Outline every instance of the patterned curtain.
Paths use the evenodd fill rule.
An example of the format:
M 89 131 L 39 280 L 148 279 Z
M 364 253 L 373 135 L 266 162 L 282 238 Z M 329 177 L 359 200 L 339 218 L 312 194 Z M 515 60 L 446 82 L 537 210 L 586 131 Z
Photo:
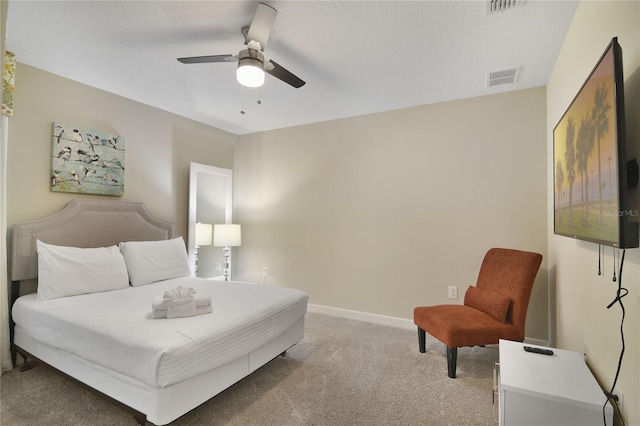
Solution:
M 13 98 L 15 78 L 16 64 L 15 56 L 13 53 L 6 51 L 4 59 L 4 65 L 2 87 L 2 101 L 1 110 L 2 114 L 9 116 L 13 116 Z
M 0 368 L 0 373 L 12 369 L 12 364 L 10 355 L 9 328 L 8 295 L 7 287 L 8 283 L 6 235 L 7 222 L 6 218 L 7 206 L 6 168 L 7 162 L 9 116 L 13 115 L 13 102 L 14 84 L 16 65 L 15 56 L 9 52 L 5 52 L 0 58 L 3 70 L 2 95 L 2 101 L 0 119 L 0 244 L 1 248 L 0 253 Z

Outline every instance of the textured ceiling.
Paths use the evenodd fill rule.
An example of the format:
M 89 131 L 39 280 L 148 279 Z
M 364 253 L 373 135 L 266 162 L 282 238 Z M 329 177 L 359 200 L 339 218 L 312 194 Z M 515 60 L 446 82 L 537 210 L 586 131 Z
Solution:
M 241 29 L 251 22 L 257 1 L 55 1 L 9 0 L 6 45 L 19 62 L 238 134 L 243 134 L 407 107 L 546 85 L 579 1 L 553 1 L 519 0 L 510 9 L 490 14 L 484 1 L 265 1 L 279 11 L 264 54 L 305 80 L 307 84 L 298 90 L 268 75 L 261 89 L 242 88 L 235 80 L 236 63 L 184 65 L 176 61 L 178 57 L 237 53 L 245 47 Z M 486 87 L 487 72 L 522 66 L 517 83 Z

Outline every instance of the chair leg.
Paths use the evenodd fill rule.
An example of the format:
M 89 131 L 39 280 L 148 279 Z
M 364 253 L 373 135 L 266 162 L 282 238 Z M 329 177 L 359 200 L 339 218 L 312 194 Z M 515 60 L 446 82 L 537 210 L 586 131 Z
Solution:
M 448 375 L 451 379 L 456 377 L 457 353 L 457 347 L 448 347 L 447 345 L 447 357 L 448 371 Z
M 419 327 L 418 328 L 419 350 L 420 353 L 425 353 L 426 351 L 426 346 L 425 339 L 426 341 L 425 331 Z

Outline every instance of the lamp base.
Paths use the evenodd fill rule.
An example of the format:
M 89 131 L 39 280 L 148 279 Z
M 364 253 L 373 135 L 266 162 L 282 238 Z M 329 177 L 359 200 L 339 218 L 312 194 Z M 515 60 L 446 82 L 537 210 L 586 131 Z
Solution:
M 230 248 L 228 247 L 224 247 L 224 260 L 225 264 L 224 271 L 224 281 L 230 281 L 231 276 L 230 269 Z
M 195 247 L 195 255 L 194 276 L 197 276 L 199 263 L 198 252 L 199 247 L 197 244 Z

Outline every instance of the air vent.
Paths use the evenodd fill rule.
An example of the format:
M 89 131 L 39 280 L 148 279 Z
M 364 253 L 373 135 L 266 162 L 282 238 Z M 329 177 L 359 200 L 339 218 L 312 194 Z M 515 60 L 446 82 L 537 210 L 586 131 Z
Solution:
M 521 67 L 513 68 L 499 71 L 489 72 L 487 74 L 487 87 L 489 87 L 506 84 L 512 84 L 517 82 L 520 73 Z
M 487 10 L 487 14 L 492 14 L 497 12 L 501 12 L 512 8 L 516 6 L 516 0 L 487 0 L 486 5 Z M 524 0 L 520 0 L 519 4 L 520 3 Z

